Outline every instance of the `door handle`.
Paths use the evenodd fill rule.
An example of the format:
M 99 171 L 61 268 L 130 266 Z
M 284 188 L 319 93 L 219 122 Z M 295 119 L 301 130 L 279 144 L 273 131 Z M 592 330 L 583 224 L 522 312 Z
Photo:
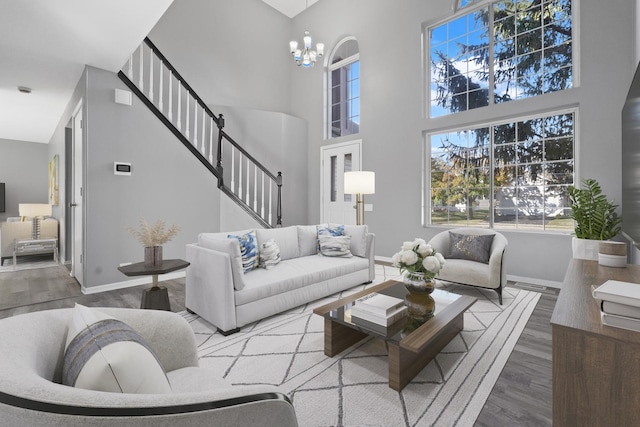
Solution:
M 77 203 L 71 203 L 70 202 L 69 207 L 77 207 Z

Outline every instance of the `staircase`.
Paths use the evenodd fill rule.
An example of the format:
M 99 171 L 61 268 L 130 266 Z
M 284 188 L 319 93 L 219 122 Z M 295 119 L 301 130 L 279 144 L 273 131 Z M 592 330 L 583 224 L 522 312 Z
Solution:
M 282 176 L 281 172 L 274 174 L 269 171 L 227 134 L 224 130 L 225 121 L 222 114 L 216 116 L 149 39 L 145 39 L 132 55 L 118 74 L 120 78 L 200 161 L 217 179 L 219 189 L 234 201 L 252 217 L 266 228 L 278 227 L 282 226 L 282 217 L 281 206 Z

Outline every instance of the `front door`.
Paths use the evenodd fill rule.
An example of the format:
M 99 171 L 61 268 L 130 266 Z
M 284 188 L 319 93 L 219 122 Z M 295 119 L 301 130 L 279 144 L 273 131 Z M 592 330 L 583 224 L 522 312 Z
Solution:
M 361 170 L 361 140 L 321 147 L 321 217 L 321 223 L 356 224 L 355 195 L 349 194 L 344 194 L 344 172 Z

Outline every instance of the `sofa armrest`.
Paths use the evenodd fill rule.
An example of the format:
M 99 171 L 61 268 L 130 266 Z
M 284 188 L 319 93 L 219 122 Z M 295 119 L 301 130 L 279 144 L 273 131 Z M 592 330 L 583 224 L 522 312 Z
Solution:
M 229 254 L 202 247 L 196 244 L 187 244 L 186 249 L 186 259 L 192 264 L 186 269 L 185 296 L 185 304 L 188 310 L 196 313 L 207 321 L 223 331 L 228 331 L 236 328 L 236 317 L 234 287 L 233 277 L 231 267 L 231 258 Z
M 496 234 L 493 241 L 489 260 L 490 276 L 490 283 L 498 284 L 502 287 L 506 286 L 507 281 L 506 276 L 506 269 L 504 265 L 507 245 L 507 239 L 503 236 L 499 234 Z
M 375 233 L 367 233 L 366 257 L 369 261 L 369 280 L 374 282 L 375 278 Z

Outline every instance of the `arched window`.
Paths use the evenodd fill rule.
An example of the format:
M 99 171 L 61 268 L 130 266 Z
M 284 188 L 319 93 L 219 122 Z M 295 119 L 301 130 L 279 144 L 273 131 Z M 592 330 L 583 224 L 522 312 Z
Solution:
M 338 43 L 329 58 L 328 73 L 328 134 L 330 138 L 359 133 L 360 121 L 360 79 L 359 48 L 357 40 L 352 37 L 347 37 Z

